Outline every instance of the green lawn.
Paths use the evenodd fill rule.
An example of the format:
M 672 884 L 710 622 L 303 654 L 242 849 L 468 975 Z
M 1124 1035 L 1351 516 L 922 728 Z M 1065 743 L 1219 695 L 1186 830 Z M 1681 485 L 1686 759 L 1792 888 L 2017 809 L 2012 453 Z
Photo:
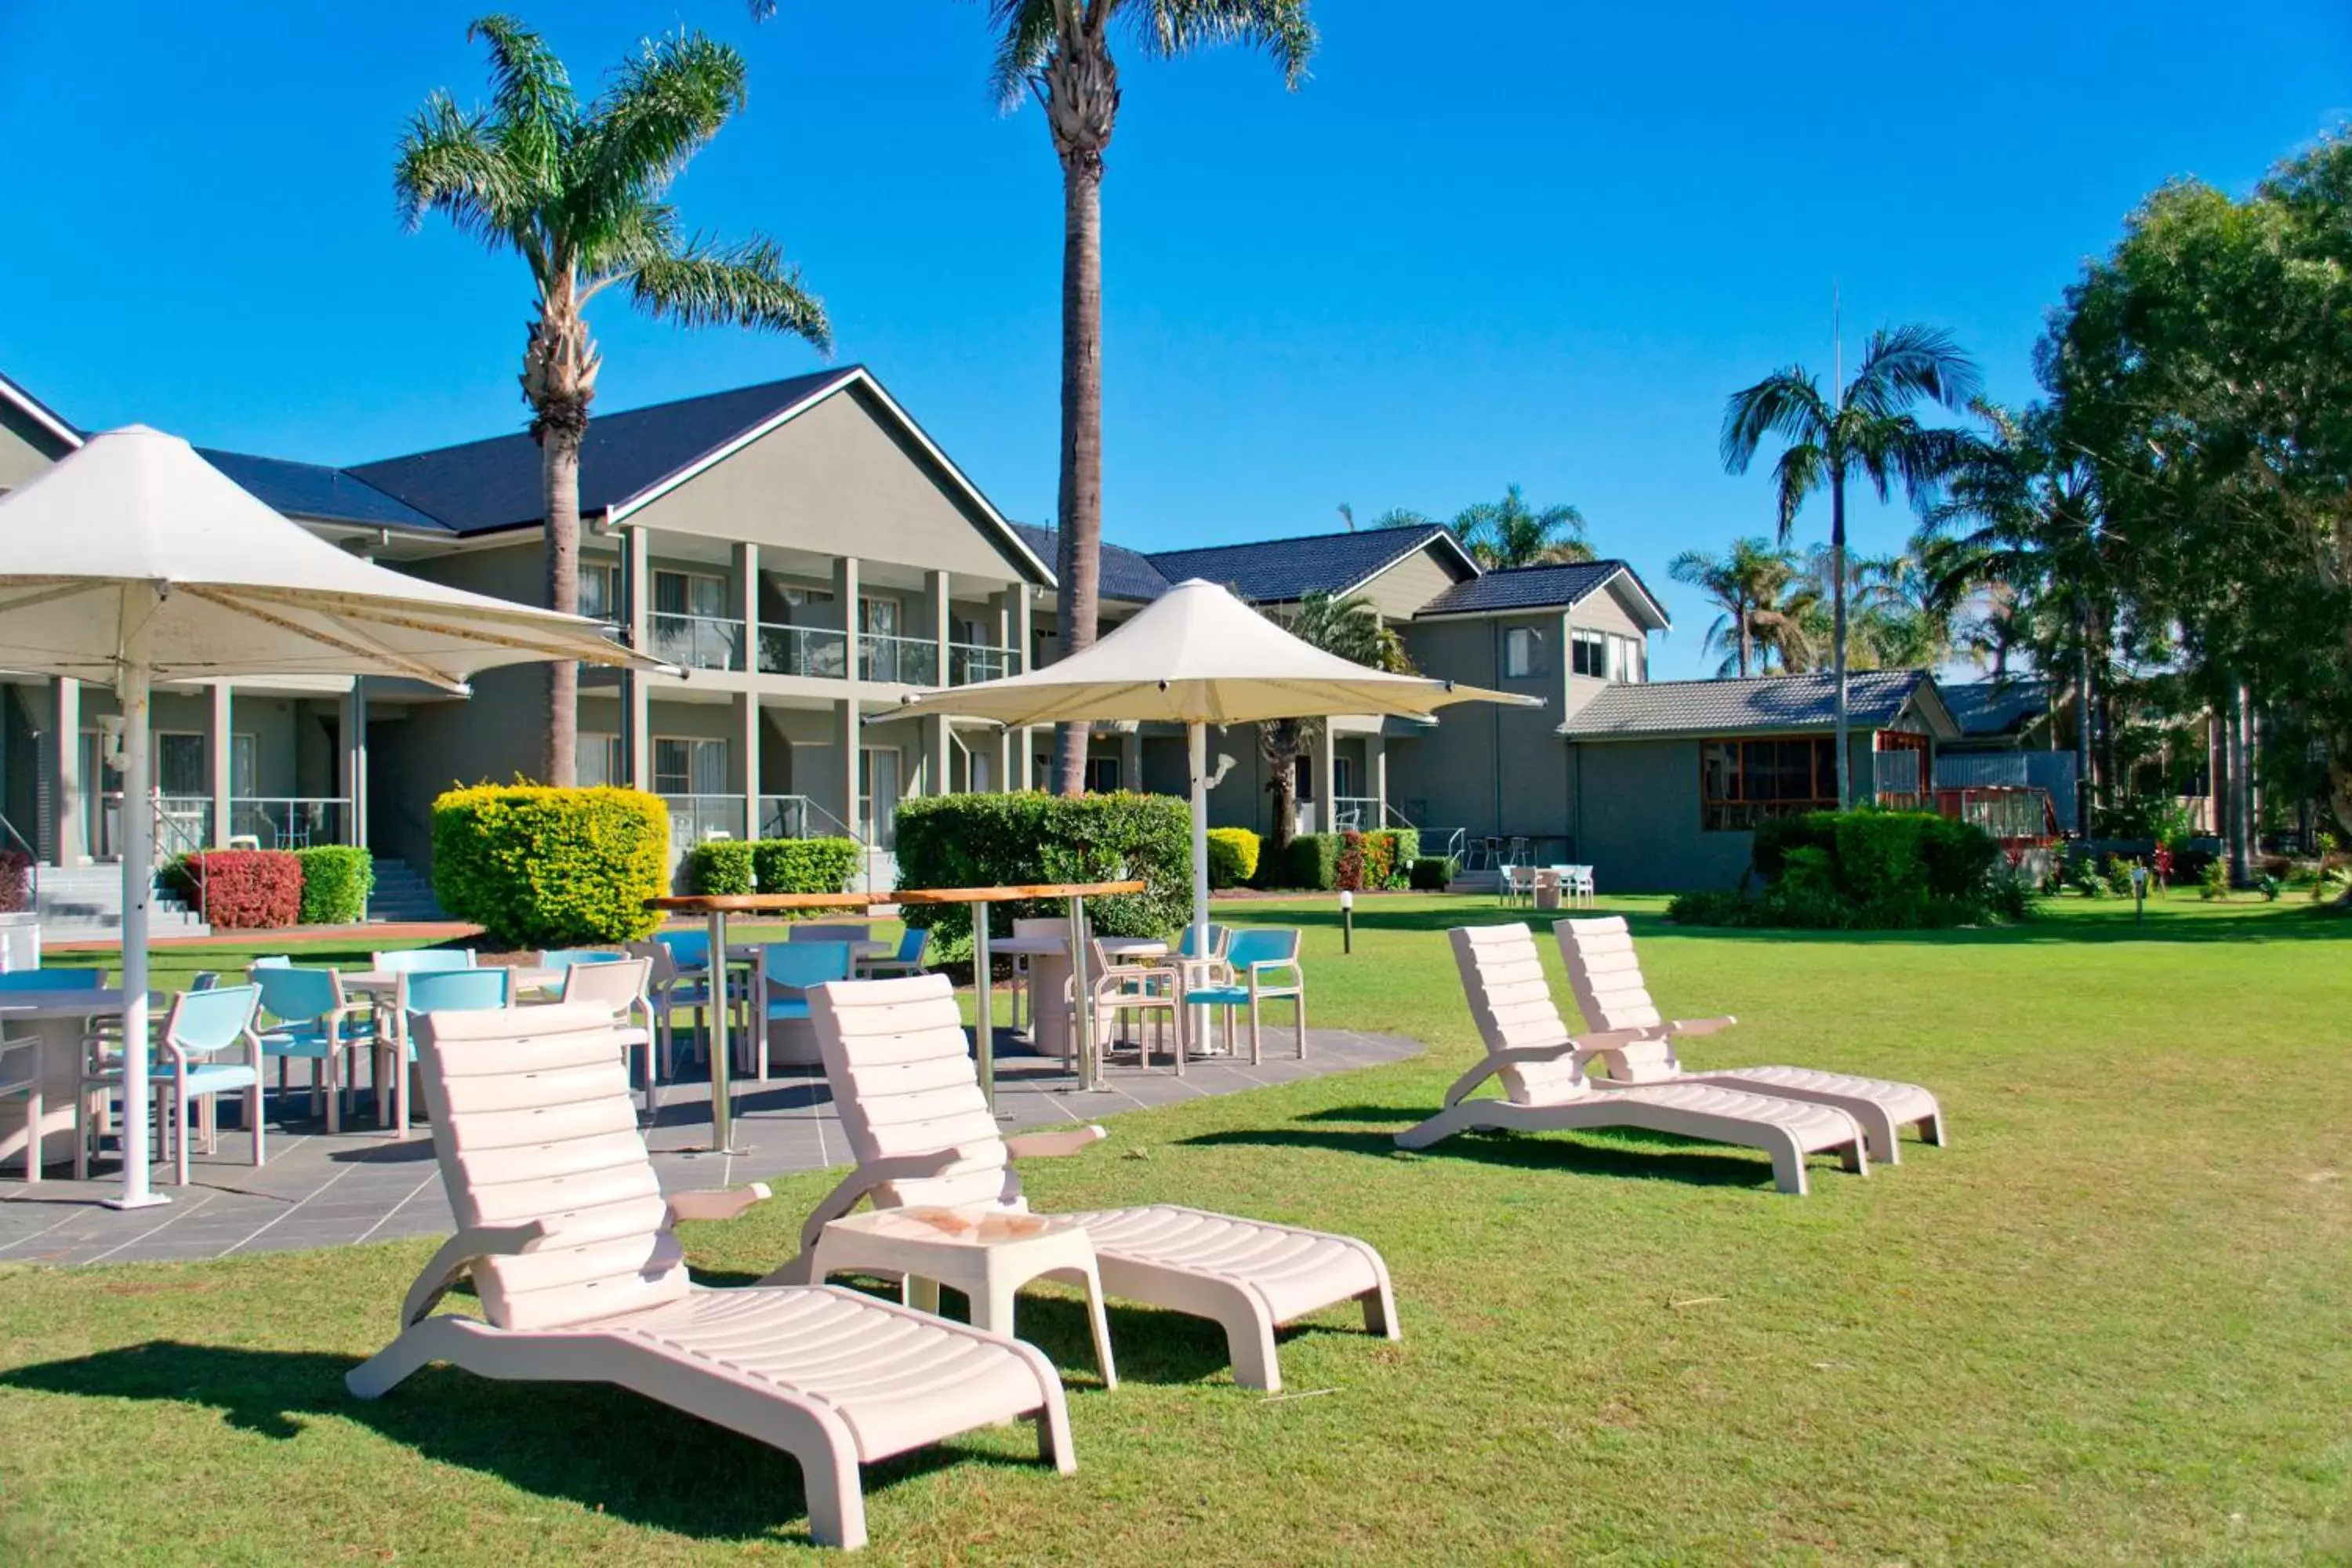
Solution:
M 1486 900 L 1370 899 L 1344 959 L 1330 903 L 1234 905 L 1235 921 L 1307 923 L 1315 1022 L 1412 1034 L 1433 1045 L 1423 1061 L 1114 1120 L 1110 1142 L 1029 1172 L 1041 1207 L 1167 1199 L 1339 1229 L 1375 1241 L 1392 1267 L 1406 1339 L 1370 1342 L 1337 1315 L 1286 1340 L 1285 1398 L 1236 1390 L 1208 1324 L 1115 1307 L 1123 1387 L 1096 1387 L 1075 1302 L 1047 1296 L 1024 1308 L 1024 1331 L 1069 1368 L 1080 1474 L 1066 1480 L 1031 1463 L 1027 1428 L 992 1431 L 866 1472 L 875 1558 L 929 1562 L 2306 1562 L 2352 1559 L 2352 1158 L 2351 923 L 2292 905 L 2166 903 L 2135 931 L 2127 906 L 2069 904 L 2016 931 L 1859 936 L 1679 932 L 1633 900 L 1654 988 L 1675 1014 L 1735 1012 L 1748 1022 L 1692 1051 L 1696 1064 L 1795 1060 L 1921 1080 L 1940 1092 L 1956 1140 L 1860 1182 L 1821 1162 L 1811 1199 L 1776 1196 L 1760 1157 L 1650 1137 L 1465 1138 L 1420 1156 L 1394 1152 L 1389 1134 L 1429 1110 L 1475 1051 L 1441 929 L 1504 917 Z M 782 1457 L 615 1392 L 503 1385 L 434 1371 L 372 1406 L 344 1397 L 341 1373 L 390 1336 L 400 1292 L 430 1247 L 400 1245 L 198 1265 L 0 1272 L 0 1560 L 156 1563 L 717 1562 L 803 1549 L 798 1472 Z M 704 1279 L 739 1283 L 774 1265 L 825 1178 L 807 1177 L 747 1219 L 687 1235 Z

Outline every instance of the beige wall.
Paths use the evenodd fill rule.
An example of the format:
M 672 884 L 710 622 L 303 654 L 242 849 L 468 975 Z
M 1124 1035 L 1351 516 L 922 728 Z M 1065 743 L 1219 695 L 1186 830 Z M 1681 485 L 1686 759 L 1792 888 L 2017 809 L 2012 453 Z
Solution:
M 1411 616 L 1453 584 L 1470 574 L 1447 546 L 1434 542 L 1381 573 L 1361 590 L 1384 616 L 1397 620 Z
M 1013 582 L 1021 578 L 1009 545 L 994 545 L 981 510 L 950 490 L 951 483 L 914 444 L 889 428 L 889 419 L 854 387 L 833 395 L 633 514 L 632 524 L 729 540 L 747 540 L 805 552 L 890 562 Z

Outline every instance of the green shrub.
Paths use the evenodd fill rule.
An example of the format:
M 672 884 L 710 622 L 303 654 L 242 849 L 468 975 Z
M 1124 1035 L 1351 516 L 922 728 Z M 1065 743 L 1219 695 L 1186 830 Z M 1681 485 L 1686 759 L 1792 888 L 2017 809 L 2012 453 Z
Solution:
M 299 919 L 301 924 L 351 924 L 365 920 L 366 902 L 373 887 L 373 857 L 367 848 L 351 846 L 318 846 L 296 851 L 302 876 Z
M 669 819 L 659 797 L 632 789 L 484 785 L 447 791 L 433 804 L 433 880 L 436 897 L 450 915 L 480 924 L 492 943 L 521 948 L 604 944 L 642 939 L 663 921 L 645 901 L 668 892 Z
M 1693 926 L 1738 927 L 1773 923 L 1762 918 L 1760 903 L 1732 890 L 1709 889 L 1686 891 L 1676 895 L 1669 901 L 1665 917 L 1674 923 Z
M 1189 919 L 1191 911 L 1191 824 L 1186 804 L 1172 797 L 1121 792 L 1068 797 L 1024 792 L 954 795 L 906 800 L 898 807 L 896 830 L 899 887 L 910 889 L 1143 879 L 1148 887 L 1142 894 L 1087 900 L 1088 918 L 1100 935 L 1162 936 Z M 929 930 L 936 957 L 950 962 L 970 957 L 970 910 L 962 904 L 908 908 L 908 923 Z M 992 930 L 1009 933 L 1013 919 L 1063 914 L 1065 900 L 1009 901 L 991 905 Z
M 2206 900 L 2226 900 L 2229 890 L 2228 869 L 2221 857 L 2216 857 L 2205 866 L 2200 878 L 2200 898 Z
M 1223 827 L 1207 830 L 1209 879 L 1212 889 L 1228 889 L 1248 885 L 1257 873 L 1261 850 L 1260 836 L 1248 828 Z
M 1845 812 L 1822 812 L 1768 821 L 1756 829 L 1752 850 L 1755 870 L 1769 880 L 1764 895 L 1736 917 L 1758 923 L 1829 929 L 1906 929 L 1949 926 L 1997 918 L 1992 882 L 2006 876 L 1998 843 L 1975 826 L 1930 814 L 1865 809 Z M 1712 923 L 1724 923 L 1725 912 L 1703 902 L 1692 908 L 1713 912 Z
M 2114 855 L 2108 855 L 2104 861 L 2101 873 L 2108 893 L 2116 898 L 2129 899 L 2135 896 L 2132 870 L 2133 862 Z
M 705 841 L 691 847 L 685 858 L 686 885 L 690 892 L 707 895 L 743 895 L 754 891 L 753 842 L 728 839 Z
M 1337 888 L 1341 841 L 1338 835 L 1310 834 L 1297 837 L 1291 842 L 1284 880 L 1276 885 L 1307 890 L 1331 890 Z
M 1457 863 L 1451 856 L 1420 856 L 1410 862 L 1409 886 L 1415 890 L 1443 891 L 1449 886 L 1458 870 Z
M 752 866 L 758 891 L 765 893 L 836 893 L 845 890 L 865 851 L 855 839 L 836 837 L 787 839 L 762 839 L 752 846 Z
M 1388 871 L 1380 886 L 1401 889 L 1408 885 L 1411 865 L 1420 855 L 1419 830 L 1408 828 L 1390 828 L 1377 831 L 1367 837 L 1386 843 Z

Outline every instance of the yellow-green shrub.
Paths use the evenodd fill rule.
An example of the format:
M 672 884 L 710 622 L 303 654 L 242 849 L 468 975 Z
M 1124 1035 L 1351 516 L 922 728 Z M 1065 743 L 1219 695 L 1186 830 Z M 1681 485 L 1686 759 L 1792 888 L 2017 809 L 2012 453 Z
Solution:
M 443 908 L 455 917 L 481 924 L 491 942 L 517 947 L 551 947 L 625 942 L 648 936 L 663 920 L 645 900 L 668 892 L 668 809 L 657 796 L 634 789 L 484 785 L 447 791 L 433 804 L 434 889 Z
M 1228 889 L 1248 885 L 1256 873 L 1261 849 L 1260 837 L 1252 830 L 1239 827 L 1210 828 L 1207 833 L 1207 854 L 1210 885 L 1215 889 Z

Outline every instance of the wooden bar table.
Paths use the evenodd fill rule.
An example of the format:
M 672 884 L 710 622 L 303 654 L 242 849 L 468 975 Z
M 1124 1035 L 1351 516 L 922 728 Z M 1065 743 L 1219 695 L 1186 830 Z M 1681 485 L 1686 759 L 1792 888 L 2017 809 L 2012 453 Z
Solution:
M 1045 884 L 881 892 L 675 895 L 646 900 L 646 908 L 666 913 L 704 916 L 708 921 L 709 950 L 714 956 L 711 980 L 712 1152 L 740 1153 L 733 1142 L 730 1049 L 724 973 L 728 917 L 841 909 L 870 910 L 879 905 L 926 906 L 961 903 L 972 905 L 977 1027 L 975 1031 L 979 1076 L 992 1106 L 994 1084 L 992 997 L 986 909 L 991 902 L 1044 899 L 1067 899 L 1074 979 L 1083 995 L 1085 985 L 1084 900 L 1090 897 L 1141 893 L 1147 883 L 1137 879 L 1075 884 Z M 1090 1009 L 1079 1008 L 1078 1073 L 1081 1089 L 1100 1089 L 1100 1067 L 1092 1037 Z

